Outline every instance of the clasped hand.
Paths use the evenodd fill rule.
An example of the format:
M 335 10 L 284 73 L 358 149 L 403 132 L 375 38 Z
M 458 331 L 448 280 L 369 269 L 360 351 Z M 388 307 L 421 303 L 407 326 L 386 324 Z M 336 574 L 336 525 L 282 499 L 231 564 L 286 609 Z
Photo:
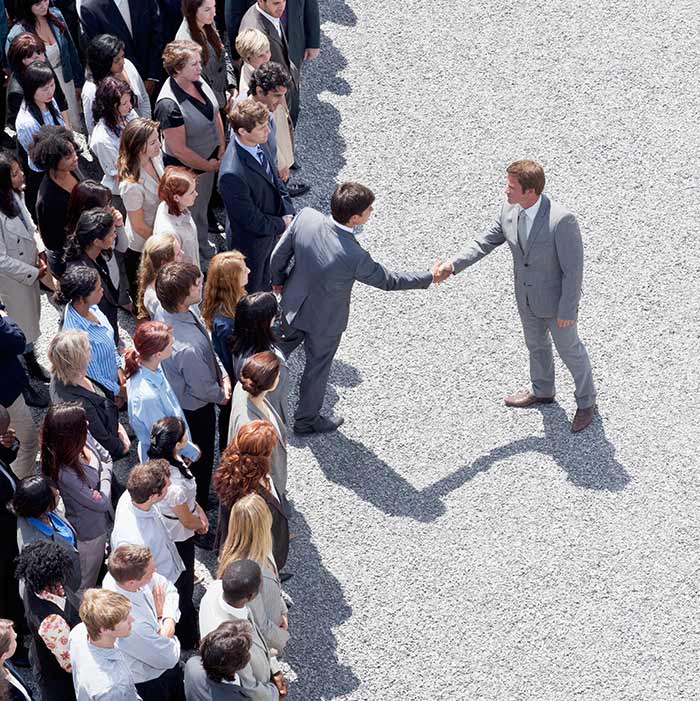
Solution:
M 440 284 L 454 273 L 454 268 L 451 262 L 437 261 L 431 269 L 434 284 Z

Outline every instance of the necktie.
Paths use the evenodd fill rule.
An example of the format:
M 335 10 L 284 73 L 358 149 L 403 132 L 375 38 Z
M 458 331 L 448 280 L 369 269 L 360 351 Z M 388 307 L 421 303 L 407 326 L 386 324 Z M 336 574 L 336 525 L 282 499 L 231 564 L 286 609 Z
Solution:
M 525 210 L 521 210 L 519 214 L 517 227 L 518 237 L 518 241 L 522 251 L 525 252 L 528 237 L 527 232 L 527 216 Z
M 267 159 L 263 150 L 259 144 L 256 151 L 258 160 L 260 164 L 266 172 L 269 178 L 271 173 L 269 163 Z

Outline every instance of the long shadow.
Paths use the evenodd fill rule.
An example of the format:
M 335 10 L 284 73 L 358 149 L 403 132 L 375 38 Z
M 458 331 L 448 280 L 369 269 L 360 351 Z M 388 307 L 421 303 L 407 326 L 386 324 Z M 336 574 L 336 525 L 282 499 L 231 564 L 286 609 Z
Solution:
M 323 701 L 348 695 L 359 686 L 359 680 L 352 670 L 338 659 L 336 651 L 337 644 L 333 630 L 349 619 L 353 612 L 345 600 L 340 582 L 323 566 L 318 550 L 312 541 L 312 534 L 308 524 L 301 513 L 292 509 L 291 530 L 297 535 L 291 544 L 288 568 L 295 576 L 285 584 L 285 589 L 292 597 L 294 604 L 290 612 L 290 642 L 286 654 L 286 660 L 297 675 L 297 680 L 290 685 L 290 696 L 304 701 Z

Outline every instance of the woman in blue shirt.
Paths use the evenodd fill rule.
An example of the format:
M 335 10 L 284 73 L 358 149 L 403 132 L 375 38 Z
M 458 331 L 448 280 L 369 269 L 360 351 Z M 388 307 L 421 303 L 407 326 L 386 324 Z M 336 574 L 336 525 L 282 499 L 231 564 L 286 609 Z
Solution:
M 87 375 L 114 393 L 117 405 L 122 406 L 126 400 L 125 380 L 121 365 L 121 360 L 114 339 L 114 331 L 106 316 L 100 311 L 98 304 L 103 294 L 101 279 L 96 269 L 77 265 L 66 270 L 60 282 L 60 288 L 54 298 L 58 304 L 66 305 L 63 321 L 63 328 L 87 331 L 91 350 Z
M 172 355 L 173 337 L 171 327 L 163 322 L 149 321 L 138 326 L 133 338 L 134 348 L 128 349 L 125 354 L 125 371 L 128 402 L 129 421 L 139 441 L 138 450 L 139 460 L 144 463 L 148 458 L 147 452 L 150 444 L 152 426 L 160 419 L 169 416 L 180 418 L 187 425 L 184 413 L 160 366 L 161 362 Z M 190 462 L 194 462 L 201 456 L 198 447 L 192 443 L 188 426 L 187 428 L 187 442 L 180 452 L 181 456 Z

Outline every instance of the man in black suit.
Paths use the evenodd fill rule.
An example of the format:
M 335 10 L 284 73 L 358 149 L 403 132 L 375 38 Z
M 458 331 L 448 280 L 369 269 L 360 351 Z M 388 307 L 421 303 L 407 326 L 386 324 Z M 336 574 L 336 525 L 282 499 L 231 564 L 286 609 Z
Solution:
M 83 0 L 79 10 L 83 28 L 89 41 L 101 34 L 115 35 L 125 43 L 125 55 L 135 66 L 143 80 L 150 96 L 161 79 L 163 70 L 162 66 L 163 34 L 161 17 L 157 0 Z
M 291 222 L 294 212 L 294 207 L 283 183 L 279 177 L 274 166 L 275 159 L 266 145 L 269 134 L 269 111 L 265 105 L 249 98 L 237 103 L 230 115 L 234 136 L 229 144 L 221 164 L 218 183 L 227 214 L 227 237 L 229 248 L 239 249 L 245 256 L 250 271 L 247 289 L 249 293 L 270 290 L 270 255 L 277 241 Z

